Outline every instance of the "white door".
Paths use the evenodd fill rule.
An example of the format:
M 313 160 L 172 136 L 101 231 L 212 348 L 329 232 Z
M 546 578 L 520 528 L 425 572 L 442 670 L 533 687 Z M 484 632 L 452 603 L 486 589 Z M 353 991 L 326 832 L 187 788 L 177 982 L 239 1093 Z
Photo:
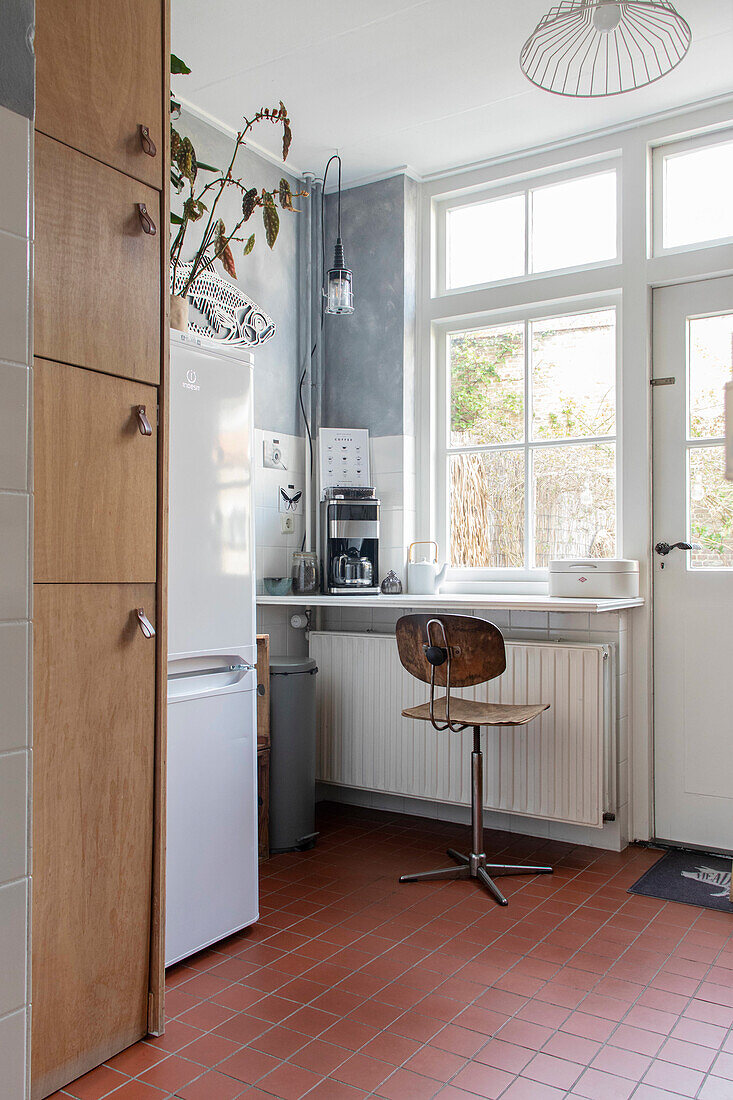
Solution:
M 711 850 L 733 850 L 733 484 L 724 480 L 724 384 L 731 379 L 733 327 L 733 278 L 718 278 L 654 291 L 653 379 L 675 378 L 673 384 L 656 385 L 653 390 L 654 612 L 655 830 L 657 838 Z M 693 549 L 675 548 L 675 543 L 692 544 Z
M 168 648 L 170 658 L 236 651 L 254 663 L 255 653 L 252 452 L 253 419 L 252 398 L 252 357 L 245 351 L 236 356 L 171 339 L 170 395 Z

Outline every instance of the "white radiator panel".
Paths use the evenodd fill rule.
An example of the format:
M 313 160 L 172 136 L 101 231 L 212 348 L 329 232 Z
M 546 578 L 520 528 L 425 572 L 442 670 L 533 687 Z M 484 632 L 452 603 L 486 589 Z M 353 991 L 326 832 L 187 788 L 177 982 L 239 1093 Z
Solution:
M 504 703 L 550 702 L 551 708 L 526 726 L 484 730 L 485 808 L 538 818 L 602 828 L 604 810 L 615 810 L 615 712 L 611 645 L 506 641 L 507 670 L 499 679 L 459 693 L 471 698 Z M 401 709 L 427 701 L 429 688 L 402 669 L 394 635 L 311 632 L 309 653 L 318 661 L 318 778 L 324 782 L 456 804 L 470 804 L 470 759 L 472 731 L 437 733 L 430 724 L 402 718 Z

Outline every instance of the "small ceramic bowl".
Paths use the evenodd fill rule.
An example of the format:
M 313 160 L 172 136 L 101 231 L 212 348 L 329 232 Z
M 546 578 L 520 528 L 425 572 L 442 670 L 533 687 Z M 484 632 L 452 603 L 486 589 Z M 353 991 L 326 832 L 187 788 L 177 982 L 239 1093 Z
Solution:
M 275 596 L 283 596 L 290 593 L 292 581 L 290 577 L 264 577 L 264 586 L 267 594 Z

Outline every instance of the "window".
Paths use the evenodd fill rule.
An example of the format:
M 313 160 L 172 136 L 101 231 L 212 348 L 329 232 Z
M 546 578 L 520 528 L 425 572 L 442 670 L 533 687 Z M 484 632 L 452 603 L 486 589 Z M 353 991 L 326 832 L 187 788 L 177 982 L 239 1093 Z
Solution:
M 733 141 L 729 133 L 728 140 L 719 140 L 712 144 L 709 137 L 702 142 L 698 139 L 656 149 L 654 155 L 654 190 L 655 252 L 691 247 L 733 237 L 733 205 L 731 201 L 731 181 L 733 177 Z
M 445 208 L 445 289 L 453 289 L 502 281 L 528 275 L 612 261 L 617 258 L 617 181 L 614 169 L 530 187 L 479 202 L 454 204 Z
M 724 385 L 731 377 L 731 352 L 733 336 L 733 313 L 692 318 L 688 322 L 687 474 L 688 478 L 688 523 L 690 540 L 695 547 L 690 556 L 690 567 L 694 569 L 733 568 L 733 485 L 724 479 L 725 457 L 724 432 Z
M 546 568 L 550 559 L 562 557 L 604 557 L 616 554 L 616 310 L 606 308 L 448 332 L 446 336 L 446 374 L 445 447 L 448 542 L 453 567 L 528 570 Z

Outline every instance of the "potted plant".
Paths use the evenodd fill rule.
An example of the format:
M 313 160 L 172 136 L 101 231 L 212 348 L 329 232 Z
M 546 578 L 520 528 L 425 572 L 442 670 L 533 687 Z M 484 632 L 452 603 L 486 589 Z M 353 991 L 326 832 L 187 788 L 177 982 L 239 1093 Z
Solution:
M 293 192 L 287 179 L 282 178 L 277 189 L 269 190 L 251 185 L 235 175 L 235 165 L 239 152 L 246 143 L 246 137 L 255 126 L 265 123 L 282 127 L 282 160 L 287 159 L 292 137 L 291 124 L 285 106 L 281 100 L 278 107 L 263 107 L 250 119 L 244 117 L 244 127 L 237 135 L 229 164 L 224 173 L 212 166 L 199 162 L 191 138 L 181 135 L 171 123 L 171 182 L 179 194 L 188 188 L 181 215 L 171 212 L 171 222 L 177 229 L 171 240 L 170 253 L 171 269 L 171 300 L 171 327 L 185 331 L 188 326 L 188 293 L 196 278 L 219 261 L 227 274 L 233 278 L 237 276 L 232 247 L 235 242 L 243 244 L 243 256 L 250 254 L 255 246 L 255 233 L 241 232 L 257 209 L 261 209 L 265 236 L 268 245 L 272 250 L 278 237 L 280 223 L 279 210 L 298 213 L 293 204 L 294 197 L 308 196 L 306 191 Z M 241 193 L 241 216 L 230 230 L 217 215 L 217 206 L 224 192 L 233 187 Z M 202 236 L 193 257 L 187 264 L 182 286 L 175 285 L 189 226 L 204 221 Z M 179 58 L 171 55 L 171 71 L 175 74 L 187 74 L 191 71 Z M 176 119 L 180 107 L 171 94 L 171 116 Z M 204 183 L 200 182 L 200 172 L 214 175 Z

